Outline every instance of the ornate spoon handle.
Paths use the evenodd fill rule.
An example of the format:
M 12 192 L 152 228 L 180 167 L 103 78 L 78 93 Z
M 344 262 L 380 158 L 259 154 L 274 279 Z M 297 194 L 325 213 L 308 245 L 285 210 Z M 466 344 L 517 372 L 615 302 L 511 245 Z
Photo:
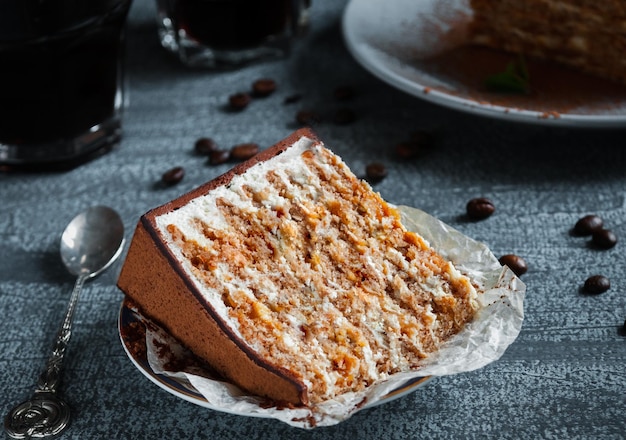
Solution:
M 74 286 L 63 322 L 54 341 L 52 353 L 47 362 L 46 367 L 39 377 L 36 390 L 31 399 L 18 405 L 7 414 L 4 423 L 4 428 L 10 438 L 17 439 L 43 438 L 58 435 L 68 426 L 70 419 L 70 407 L 56 396 L 56 391 L 61 378 L 61 372 L 65 353 L 71 337 L 74 313 L 84 282 L 90 277 L 86 274 L 81 274 L 77 279 Z
M 63 364 L 64 356 L 72 334 L 72 327 L 75 309 L 84 283 L 88 277 L 86 274 L 81 274 L 76 281 L 70 299 L 63 322 L 58 332 L 54 342 L 52 352 L 46 364 L 46 368 L 39 377 L 36 392 L 55 392 L 60 381 L 61 377 L 61 371 Z

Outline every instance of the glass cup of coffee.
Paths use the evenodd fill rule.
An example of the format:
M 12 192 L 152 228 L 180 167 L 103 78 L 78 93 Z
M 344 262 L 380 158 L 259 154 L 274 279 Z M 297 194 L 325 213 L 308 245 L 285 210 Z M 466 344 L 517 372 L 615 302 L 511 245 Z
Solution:
M 308 25 L 308 15 L 310 0 L 156 0 L 157 8 L 157 23 L 161 45 L 170 52 L 176 55 L 183 64 L 190 67 L 231 68 L 255 61 L 272 58 L 279 58 L 288 55 L 293 38 L 303 33 Z
M 132 0 L 0 0 L 0 96 L 0 170 L 64 169 L 72 167 L 109 150 L 119 142 L 121 135 L 121 114 L 123 106 L 123 38 L 125 21 Z

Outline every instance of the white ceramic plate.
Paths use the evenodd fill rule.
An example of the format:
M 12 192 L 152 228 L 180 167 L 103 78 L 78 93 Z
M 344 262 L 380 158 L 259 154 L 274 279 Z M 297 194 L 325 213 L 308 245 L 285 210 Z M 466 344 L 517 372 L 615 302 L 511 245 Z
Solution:
M 496 94 L 481 90 L 482 83 L 468 85 L 466 78 L 458 82 L 459 77 L 427 58 L 463 43 L 465 27 L 471 17 L 468 0 L 351 0 L 343 14 L 343 33 L 348 50 L 362 66 L 383 81 L 407 93 L 439 105 L 483 116 L 539 124 L 588 127 L 616 127 L 626 125 L 626 88 L 557 67 L 550 66 L 570 82 L 569 86 L 559 77 L 553 87 L 548 83 L 540 84 L 541 80 L 535 78 L 538 86 L 537 96 L 520 96 Z M 476 67 L 478 61 L 466 56 L 463 70 Z M 531 68 L 531 87 L 533 87 L 533 72 Z
M 145 357 L 137 354 L 137 350 L 133 348 L 134 344 L 141 343 L 145 344 L 145 339 L 136 339 L 136 330 L 128 330 L 130 326 L 135 325 L 144 326 L 146 318 L 138 315 L 125 299 L 120 309 L 118 324 L 118 330 L 123 348 L 135 367 L 151 381 L 164 390 L 175 396 L 203 407 L 215 410 L 243 416 L 264 417 L 263 413 L 255 413 L 239 412 L 217 406 L 208 402 L 200 392 L 186 379 L 158 373 L 153 370 Z M 366 404 L 363 408 L 369 408 L 389 402 L 414 391 L 429 381 L 431 377 L 421 377 L 409 381 L 388 394 L 382 399 L 372 404 Z

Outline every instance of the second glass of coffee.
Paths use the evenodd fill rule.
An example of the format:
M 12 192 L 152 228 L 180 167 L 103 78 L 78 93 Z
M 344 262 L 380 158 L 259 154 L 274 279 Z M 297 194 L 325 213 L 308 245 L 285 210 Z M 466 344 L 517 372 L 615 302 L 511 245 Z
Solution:
M 288 55 L 293 38 L 302 32 L 308 24 L 308 8 L 309 0 L 156 0 L 160 41 L 163 47 L 177 56 L 183 64 L 190 66 L 216 68 L 225 67 L 234 67 L 254 61 L 271 58 L 279 58 Z

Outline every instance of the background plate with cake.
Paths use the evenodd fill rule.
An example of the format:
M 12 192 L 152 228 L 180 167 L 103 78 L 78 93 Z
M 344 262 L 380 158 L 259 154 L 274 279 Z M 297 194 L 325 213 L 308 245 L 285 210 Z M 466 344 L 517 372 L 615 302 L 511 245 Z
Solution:
M 626 66 L 623 61 L 626 34 L 622 24 L 624 12 L 620 2 L 537 1 L 403 0 L 383 2 L 375 0 L 351 0 L 344 12 L 343 31 L 347 48 L 360 64 L 381 80 L 407 93 L 436 104 L 482 116 L 536 124 L 589 127 L 618 127 L 626 124 Z M 492 79 L 501 77 L 522 55 L 529 75 L 524 93 L 511 93 L 489 87 Z

